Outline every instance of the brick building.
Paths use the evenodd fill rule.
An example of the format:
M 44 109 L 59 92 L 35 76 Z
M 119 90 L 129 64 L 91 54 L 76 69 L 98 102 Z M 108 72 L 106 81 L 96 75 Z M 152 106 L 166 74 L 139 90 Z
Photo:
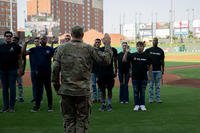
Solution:
M 51 14 L 51 0 L 27 0 L 27 11 L 28 21 L 29 21 L 32 19 L 30 18 L 38 15 L 43 15 L 50 16 Z
M 47 16 L 52 16 L 53 20 L 54 21 L 58 21 L 60 25 L 60 32 L 61 34 L 68 33 L 71 31 L 71 27 L 75 25 L 81 25 L 85 28 L 85 32 L 91 29 L 94 29 L 100 32 L 103 32 L 103 0 L 27 0 L 28 19 L 30 22 L 31 18 L 31 17 L 36 16 L 40 14 L 45 14 L 45 12 Z
M 3 37 L 3 35 L 5 31 L 10 30 L 12 29 L 14 33 L 15 32 L 16 34 L 17 30 L 17 0 L 12 0 L 12 6 L 10 5 L 10 0 L 0 0 L 0 37 Z M 12 18 L 10 17 L 11 15 L 10 8 L 11 10 L 10 6 L 11 7 L 12 7 L 12 12 Z M 12 20 L 12 24 L 11 26 L 11 22 Z
M 60 21 L 60 32 L 63 33 L 69 33 L 71 29 L 72 26 L 77 25 L 82 25 L 85 29 L 85 31 L 87 31 L 91 29 L 94 29 L 100 32 L 103 32 L 103 0 L 52 0 L 52 4 L 53 3 L 51 7 L 54 20 L 56 20 Z

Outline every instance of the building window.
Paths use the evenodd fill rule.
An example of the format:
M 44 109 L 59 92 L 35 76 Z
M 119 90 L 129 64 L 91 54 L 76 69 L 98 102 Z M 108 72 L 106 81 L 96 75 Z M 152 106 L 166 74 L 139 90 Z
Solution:
M 4 2 L 2 0 L 1 5 L 2 6 L 4 6 Z

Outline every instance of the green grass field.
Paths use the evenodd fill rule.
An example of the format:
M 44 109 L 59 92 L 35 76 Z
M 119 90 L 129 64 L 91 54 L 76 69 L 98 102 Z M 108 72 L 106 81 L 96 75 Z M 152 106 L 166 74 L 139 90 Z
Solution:
M 130 86 L 130 100 L 129 104 L 120 104 L 118 100 L 118 90 L 116 87 L 114 90 L 113 107 L 113 112 L 99 112 L 98 109 L 100 106 L 100 104 L 93 105 L 90 120 L 89 133 L 131 133 L 135 132 L 140 133 L 170 133 L 182 133 L 180 132 L 189 133 L 199 133 L 200 131 L 199 122 L 200 124 L 200 112 L 199 114 L 200 106 L 200 97 L 196 95 L 200 94 L 200 89 L 189 88 L 170 86 L 163 86 L 161 92 L 164 103 L 160 104 L 155 103 L 151 104 L 147 103 L 146 104 L 148 111 L 144 112 L 133 112 L 133 92 Z M 54 94 L 54 107 L 55 111 L 51 113 L 47 113 L 47 107 L 46 98 L 45 96 L 41 107 L 41 111 L 36 113 L 31 113 L 30 110 L 32 106 L 30 102 L 31 98 L 31 88 L 25 88 L 25 103 L 16 103 L 16 113 L 0 113 L 0 133 L 50 133 L 63 132 L 62 123 L 62 118 L 59 109 L 59 97 Z M 146 95 L 146 101 L 148 100 Z
M 165 63 L 165 67 L 179 66 L 186 65 L 199 64 L 200 64 L 200 62 L 180 62 L 170 61 L 166 61 Z M 26 64 L 26 70 L 29 71 L 30 71 L 30 64 L 29 59 L 25 60 L 27 61 Z
M 187 65 L 200 64 L 200 62 L 180 62 L 170 61 L 166 61 L 165 63 L 165 67 L 171 67 L 180 66 Z
M 187 69 L 186 69 L 182 70 L 184 69 L 178 70 L 173 70 L 167 72 L 178 75 L 184 78 L 199 78 L 200 80 L 200 69 L 198 68 L 189 68 Z
M 135 132 L 140 133 L 200 133 L 200 127 L 199 125 L 200 121 L 200 112 L 199 114 L 200 106 L 200 96 L 199 98 L 200 89 L 196 88 L 179 87 L 175 86 L 164 85 L 161 89 L 161 95 L 163 102 L 162 104 L 153 103 L 152 105 L 148 103 L 147 89 L 146 92 L 146 102 L 147 112 L 133 112 L 133 92 L 132 87 L 129 87 L 129 104 L 119 104 L 119 92 L 118 88 L 113 88 L 113 112 L 99 112 L 98 109 L 100 106 L 100 104 L 94 104 L 92 107 L 92 113 L 90 117 L 89 133 L 131 133 Z M 33 105 L 30 101 L 32 98 L 32 92 L 31 87 L 24 88 L 25 102 L 23 103 L 16 103 L 16 113 L 0 113 L 0 133 L 59 133 L 63 132 L 62 122 L 62 118 L 59 105 L 60 98 L 54 92 L 54 112 L 48 113 L 47 110 L 47 106 L 46 95 L 44 95 L 44 99 L 39 112 L 35 113 L 31 113 L 30 110 Z M 199 69 L 186 69 L 184 70 L 177 70 L 175 73 L 193 77 L 196 73 L 195 77 L 199 76 Z M 176 66 L 178 62 L 167 62 L 166 65 L 169 66 Z M 0 107 L 2 107 L 2 91 L 0 91 Z M 183 63 L 179 62 L 178 65 L 183 65 L 192 64 L 194 63 Z

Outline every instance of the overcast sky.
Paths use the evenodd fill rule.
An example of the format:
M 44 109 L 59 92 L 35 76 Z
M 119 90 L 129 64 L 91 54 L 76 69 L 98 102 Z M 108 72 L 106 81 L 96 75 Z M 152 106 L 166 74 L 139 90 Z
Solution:
M 136 12 L 141 14 L 140 18 L 141 22 L 151 22 L 152 18 L 152 14 L 153 14 L 153 18 L 155 22 L 156 15 L 155 15 L 157 12 L 157 20 L 160 21 L 169 21 L 169 11 L 171 8 L 171 2 L 172 0 L 104 0 L 104 32 L 113 33 L 118 33 L 119 31 L 120 17 L 121 15 L 121 23 L 134 23 L 135 21 L 135 14 Z M 194 17 L 200 19 L 200 0 L 173 0 L 175 10 L 175 19 L 178 20 L 188 20 L 188 14 L 191 20 L 193 15 L 192 9 L 194 9 Z M 24 23 L 23 19 L 24 11 L 26 11 L 25 6 L 26 8 L 26 0 L 17 0 L 18 2 L 18 28 L 20 27 L 24 27 Z M 138 14 L 137 17 L 139 19 Z
M 152 13 L 153 15 L 154 22 L 156 19 L 156 15 L 155 15 L 157 12 L 157 21 L 169 21 L 169 11 L 171 8 L 171 0 L 104 0 L 104 32 L 112 33 L 115 32 L 115 33 L 119 32 L 120 17 L 121 15 L 121 23 L 134 23 L 135 21 L 135 14 L 136 12 L 141 14 L 140 18 L 141 22 L 151 22 L 152 18 Z M 189 14 L 190 19 L 192 19 L 193 13 L 192 9 L 194 9 L 194 18 L 199 18 L 200 20 L 200 0 L 173 0 L 175 11 L 175 20 L 187 20 Z M 138 14 L 137 17 L 139 19 Z

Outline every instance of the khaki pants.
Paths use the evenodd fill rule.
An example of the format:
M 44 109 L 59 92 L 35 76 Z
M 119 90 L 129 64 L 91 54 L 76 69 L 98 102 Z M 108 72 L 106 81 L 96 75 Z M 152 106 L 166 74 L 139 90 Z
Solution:
M 88 131 L 89 115 L 90 111 L 89 96 L 72 96 L 62 95 L 61 106 L 62 113 L 64 118 L 64 133 L 87 133 Z

